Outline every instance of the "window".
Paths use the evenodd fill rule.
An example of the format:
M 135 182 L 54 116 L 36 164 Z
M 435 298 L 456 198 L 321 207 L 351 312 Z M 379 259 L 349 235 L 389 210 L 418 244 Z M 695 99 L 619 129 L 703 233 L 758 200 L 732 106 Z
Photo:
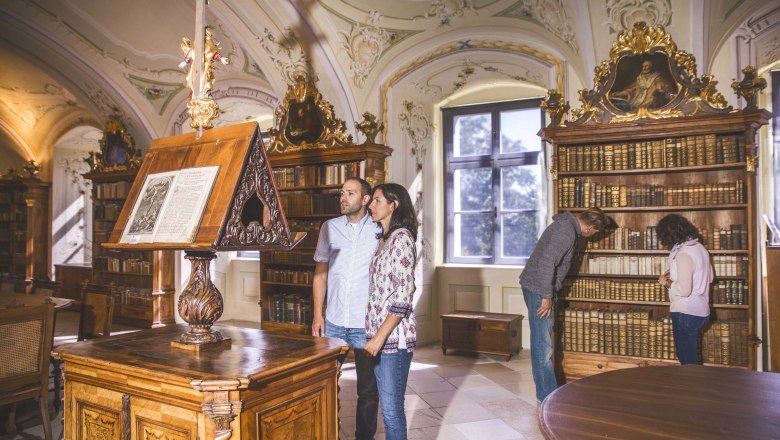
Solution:
M 535 99 L 443 109 L 443 120 L 445 143 L 446 183 L 446 262 L 484 264 L 488 263 L 507 264 L 524 264 L 534 248 L 544 221 L 545 192 L 543 174 L 544 150 L 542 141 L 537 134 L 543 123 L 543 113 L 540 107 L 541 99 Z

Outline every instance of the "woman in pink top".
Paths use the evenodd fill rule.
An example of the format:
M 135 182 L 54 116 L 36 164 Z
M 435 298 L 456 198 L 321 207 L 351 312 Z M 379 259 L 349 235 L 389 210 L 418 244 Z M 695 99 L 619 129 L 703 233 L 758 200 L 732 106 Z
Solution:
M 710 309 L 709 302 L 709 286 L 713 279 L 713 271 L 709 254 L 700 241 L 700 236 L 697 228 L 681 215 L 670 214 L 659 221 L 656 230 L 660 243 L 671 250 L 668 261 L 669 268 L 657 281 L 669 290 L 670 307 L 676 356 L 682 365 L 700 363 L 698 345 L 700 331 L 709 320 Z

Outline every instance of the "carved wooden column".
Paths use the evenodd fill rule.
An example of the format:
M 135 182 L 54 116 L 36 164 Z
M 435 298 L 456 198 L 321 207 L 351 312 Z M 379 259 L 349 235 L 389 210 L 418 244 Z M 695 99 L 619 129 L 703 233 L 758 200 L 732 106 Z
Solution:
M 242 402 L 240 399 L 240 390 L 248 388 L 249 382 L 245 379 L 238 379 L 236 380 L 207 380 L 193 381 L 191 384 L 194 390 L 204 392 L 204 401 L 202 405 L 202 412 L 210 418 L 215 424 L 214 440 L 226 440 L 232 437 L 233 432 L 230 426 L 235 417 L 241 414 Z
M 212 325 L 220 318 L 223 312 L 223 300 L 219 291 L 210 280 L 210 263 L 216 256 L 215 251 L 185 251 L 185 258 L 191 261 L 191 276 L 178 301 L 178 311 L 183 320 L 190 325 L 190 331 L 182 334 L 177 340 L 170 342 L 174 347 L 196 350 L 207 347 L 230 344 L 230 338 L 223 338 L 220 332 L 211 330 Z

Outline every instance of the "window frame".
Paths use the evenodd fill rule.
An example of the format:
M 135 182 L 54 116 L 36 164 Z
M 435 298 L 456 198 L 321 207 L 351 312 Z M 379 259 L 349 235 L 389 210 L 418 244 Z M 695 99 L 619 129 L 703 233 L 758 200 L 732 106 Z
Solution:
M 544 127 L 544 112 L 540 106 L 543 98 L 526 99 L 446 108 L 442 108 L 442 122 L 444 141 L 445 189 L 444 199 L 445 209 L 445 263 L 464 264 L 494 264 L 521 265 L 527 262 L 528 257 L 502 257 L 501 215 L 505 213 L 520 212 L 538 212 L 543 209 L 547 202 L 546 188 L 547 184 L 546 161 L 546 143 L 539 139 L 540 151 L 513 153 L 500 153 L 501 113 L 507 111 L 539 108 L 540 127 Z M 458 169 L 492 168 L 493 226 L 493 255 L 485 257 L 466 257 L 454 255 L 455 249 L 454 174 Z M 506 167 L 538 164 L 541 168 L 541 185 L 540 189 L 542 200 L 537 209 L 515 210 L 502 210 L 500 205 L 501 201 L 501 169 Z M 473 115 L 482 113 L 491 113 L 491 150 L 489 154 L 477 156 L 454 157 L 454 119 L 459 116 Z

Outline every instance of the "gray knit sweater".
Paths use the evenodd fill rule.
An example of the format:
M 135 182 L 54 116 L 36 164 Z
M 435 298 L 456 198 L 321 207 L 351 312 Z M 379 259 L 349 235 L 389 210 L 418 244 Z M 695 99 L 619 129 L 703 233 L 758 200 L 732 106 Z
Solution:
M 581 235 L 581 229 L 575 216 L 568 212 L 563 212 L 553 216 L 553 223 L 548 226 L 541 236 L 527 263 L 521 273 L 519 279 L 521 285 L 531 291 L 540 295 L 544 298 L 552 298 L 556 292 L 560 290 L 564 279 L 569 270 L 577 241 L 577 237 Z

